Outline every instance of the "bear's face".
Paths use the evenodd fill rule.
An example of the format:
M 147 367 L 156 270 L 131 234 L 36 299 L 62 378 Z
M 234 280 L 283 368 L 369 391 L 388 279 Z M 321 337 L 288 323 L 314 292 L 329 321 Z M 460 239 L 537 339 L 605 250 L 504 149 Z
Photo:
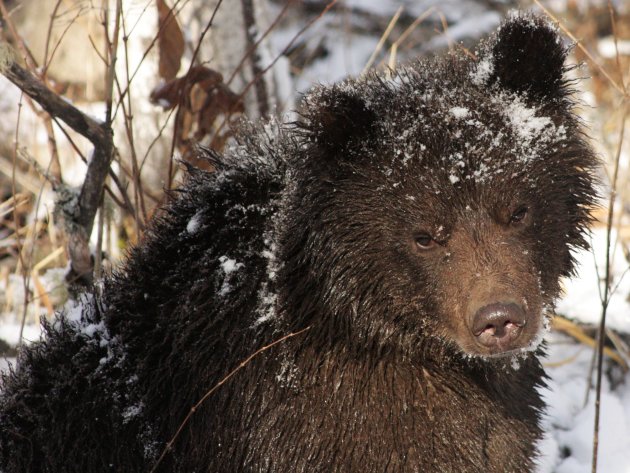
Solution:
M 454 55 L 439 63 L 421 63 L 403 70 L 387 81 L 375 77 L 318 91 L 309 99 L 313 105 L 310 128 L 311 152 L 304 165 L 310 177 L 302 185 L 311 188 L 314 220 L 306 224 L 312 230 L 305 244 L 311 260 L 309 272 L 323 288 L 320 298 L 328 307 L 334 324 L 343 331 L 351 324 L 361 340 L 398 344 L 412 350 L 425 339 L 438 339 L 468 355 L 488 357 L 517 353 L 537 347 L 546 324 L 545 308 L 551 308 L 559 292 L 559 278 L 573 272 L 572 248 L 585 246 L 583 235 L 594 197 L 591 175 L 596 162 L 578 127 L 563 78 L 565 52 L 554 31 L 541 20 L 519 16 L 505 24 L 496 37 L 482 49 L 477 61 Z M 541 54 L 550 64 L 537 65 Z

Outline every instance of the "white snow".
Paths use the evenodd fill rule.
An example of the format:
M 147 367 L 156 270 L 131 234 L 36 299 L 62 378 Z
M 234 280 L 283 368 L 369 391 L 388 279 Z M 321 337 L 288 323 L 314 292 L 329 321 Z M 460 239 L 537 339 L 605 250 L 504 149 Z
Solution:
M 457 42 L 467 38 L 478 38 L 491 31 L 498 26 L 502 18 L 496 11 L 488 11 L 480 14 L 463 19 L 454 25 L 450 26 L 445 34 L 436 36 L 426 43 L 422 50 L 431 51 L 447 47 L 450 42 Z
M 550 378 L 548 388 L 541 391 L 548 405 L 544 426 L 548 434 L 539 446 L 543 455 L 538 473 L 586 473 L 591 471 L 595 391 L 595 375 L 592 376 L 590 389 L 588 389 L 593 350 L 557 332 L 551 332 L 547 337 L 550 349 L 548 359 L 543 363 Z M 630 473 L 630 384 L 626 376 L 617 373 L 620 384 L 612 389 L 608 376 L 604 373 L 601 403 L 600 440 L 598 456 L 598 473 Z M 603 271 L 606 238 L 604 229 L 596 229 L 592 236 L 593 251 L 581 251 L 577 255 L 580 268 L 578 277 L 565 281 L 566 296 L 558 303 L 557 312 L 587 323 L 598 324 L 601 311 L 598 284 Z M 607 326 L 623 333 L 630 333 L 630 304 L 627 299 L 630 289 L 630 283 L 625 276 L 630 265 L 625 260 L 618 244 L 612 266 L 614 292 L 608 309 Z
M 268 291 L 265 284 L 265 287 L 260 291 L 261 293 L 259 296 L 260 299 L 258 311 L 258 318 L 254 321 L 254 326 L 261 324 L 273 319 L 276 314 L 275 308 L 277 303 L 277 295 L 274 293 Z
M 15 318 L 8 316 L 4 316 L 0 325 L 0 339 L 2 339 L 12 346 L 17 346 L 19 342 L 19 337 L 21 322 Z M 28 342 L 31 342 L 39 340 L 41 331 L 39 325 L 31 322 L 24 325 L 23 339 Z
M 239 262 L 224 255 L 219 258 L 219 261 L 221 265 L 221 268 L 224 274 L 224 278 L 221 287 L 219 291 L 219 296 L 223 297 L 232 291 L 233 289 L 229 282 L 230 275 L 235 272 L 244 267 L 244 264 Z
M 530 142 L 541 134 L 544 129 L 553 124 L 549 117 L 541 116 L 536 116 L 536 109 L 527 107 L 519 97 L 506 103 L 507 107 L 505 114 L 510 121 L 514 130 L 522 140 L 526 143 Z
M 539 473 L 586 473 L 591 471 L 595 392 L 593 388 L 589 389 L 587 398 L 588 373 L 592 357 L 592 350 L 581 345 L 577 345 L 565 336 L 554 333 L 548 339 L 550 343 L 550 351 L 546 369 L 551 378 L 546 389 L 541 392 L 549 405 L 543 426 L 550 432 L 541 444 L 544 455 L 541 462 Z M 610 386 L 605 374 L 601 399 L 600 441 L 598 455 L 598 471 L 602 473 L 617 473 L 630 472 L 630 385 L 624 382 L 613 391 Z M 562 451 L 569 454 L 563 459 Z
M 630 40 L 625 40 L 619 39 L 617 42 L 617 47 L 615 47 L 615 42 L 613 36 L 609 36 L 599 40 L 597 44 L 597 49 L 599 53 L 602 57 L 611 59 L 616 57 L 617 50 L 620 56 L 626 56 L 630 55 Z
M 139 416 L 142 412 L 144 408 L 144 405 L 141 401 L 137 404 L 129 406 L 122 412 L 123 422 L 125 424 L 132 420 L 135 417 Z
M 221 256 L 219 259 L 223 272 L 227 275 L 231 274 L 232 272 L 236 271 L 244 266 L 243 263 L 239 263 L 234 259 L 229 258 L 226 256 Z
M 566 128 L 562 125 L 556 126 L 549 116 L 541 115 L 538 108 L 529 106 L 523 101 L 523 96 L 515 94 L 507 94 L 501 91 L 492 98 L 510 124 L 515 137 L 516 146 L 514 151 L 525 165 L 540 156 L 541 151 L 550 147 L 560 145 L 566 137 Z M 500 139 L 496 143 L 501 146 Z
M 564 281 L 565 297 L 559 304 L 557 310 L 558 312 L 587 323 L 598 324 L 602 310 L 601 306 L 599 282 L 605 271 L 605 250 L 606 244 L 605 231 L 604 228 L 593 231 L 591 243 L 593 247 L 593 252 L 580 251 L 576 256 L 580 269 L 577 277 Z M 624 259 L 621 246 L 617 244 L 617 250 L 613 251 L 612 270 L 614 277 L 612 283 L 613 291 L 607 310 L 607 326 L 623 333 L 630 333 L 630 304 L 627 299 L 630 292 L 630 283 L 629 264 Z M 617 240 L 617 234 L 613 229 L 612 236 L 613 243 Z
M 486 57 L 481 60 L 477 65 L 475 71 L 471 75 L 471 79 L 474 84 L 480 86 L 486 83 L 489 79 L 494 71 L 494 64 L 491 57 Z
M 461 119 L 465 118 L 469 116 L 470 112 L 468 108 L 456 106 L 457 107 L 453 107 L 450 109 L 450 113 L 454 116 L 459 119 Z
M 195 234 L 199 229 L 201 225 L 201 221 L 202 213 L 203 212 L 199 211 L 189 220 L 186 227 L 186 231 L 190 234 Z

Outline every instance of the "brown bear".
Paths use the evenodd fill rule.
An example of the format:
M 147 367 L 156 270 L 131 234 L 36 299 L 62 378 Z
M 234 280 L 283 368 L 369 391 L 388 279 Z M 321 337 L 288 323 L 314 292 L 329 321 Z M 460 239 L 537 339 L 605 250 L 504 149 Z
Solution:
M 21 351 L 16 369 L 3 376 L 0 400 L 0 470 L 4 472 L 323 472 L 529 472 L 535 468 L 543 403 L 537 389 L 544 384 L 541 339 L 560 289 L 559 279 L 574 272 L 573 249 L 586 246 L 584 236 L 595 197 L 594 176 L 597 162 L 574 113 L 565 61 L 567 49 L 552 25 L 534 15 L 513 15 L 472 56 L 458 52 L 409 65 L 387 76 L 375 74 L 316 89 L 307 96 L 298 122 L 245 127 L 225 156 L 199 151 L 217 167 L 213 174 L 191 169 L 188 181 L 156 219 L 121 269 L 46 327 L 46 337 Z

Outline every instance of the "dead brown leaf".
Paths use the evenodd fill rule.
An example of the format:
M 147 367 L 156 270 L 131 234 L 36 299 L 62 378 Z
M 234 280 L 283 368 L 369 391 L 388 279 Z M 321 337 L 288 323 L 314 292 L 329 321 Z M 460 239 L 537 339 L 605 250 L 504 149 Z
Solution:
M 180 68 L 185 46 L 184 37 L 174 13 L 172 9 L 167 6 L 165 0 L 157 0 L 158 16 L 158 37 L 159 59 L 159 75 L 166 80 L 171 80 L 176 76 Z
M 187 75 L 172 80 L 155 88 L 150 95 L 151 102 L 162 107 L 167 111 L 179 105 L 179 109 L 176 141 L 178 148 L 184 159 L 190 162 L 194 161 L 194 149 L 192 143 L 200 141 L 214 131 L 214 125 L 217 118 L 221 115 L 229 117 L 233 114 L 240 114 L 244 112 L 244 105 L 240 96 L 232 91 L 223 81 L 223 76 L 218 72 L 207 67 L 198 65 L 191 68 Z M 210 146 L 219 150 L 230 136 L 231 132 L 227 131 L 220 137 L 220 141 L 213 140 Z
M 203 66 L 193 66 L 190 70 L 187 76 L 185 76 L 171 80 L 155 88 L 150 95 L 150 99 L 152 103 L 162 106 L 165 110 L 169 110 L 173 108 L 178 104 L 179 100 L 185 101 L 189 99 L 191 88 L 198 83 L 203 83 L 203 89 L 209 89 L 223 82 L 223 76 L 218 72 Z

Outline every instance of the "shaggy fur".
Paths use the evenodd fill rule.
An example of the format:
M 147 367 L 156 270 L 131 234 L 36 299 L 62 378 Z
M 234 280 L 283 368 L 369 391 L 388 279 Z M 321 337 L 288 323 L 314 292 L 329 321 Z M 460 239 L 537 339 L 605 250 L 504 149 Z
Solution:
M 251 353 L 289 333 L 311 328 L 258 354 L 197 409 L 157 468 L 162 472 L 526 472 L 534 469 L 543 403 L 536 389 L 544 384 L 539 345 L 548 313 L 560 291 L 559 278 L 573 273 L 572 249 L 587 246 L 583 237 L 594 200 L 593 175 L 596 162 L 575 117 L 564 65 L 566 51 L 554 29 L 539 18 L 516 15 L 479 48 L 477 61 L 459 53 L 402 68 L 391 80 L 374 75 L 315 90 L 308 97 L 299 123 L 244 130 L 237 145 L 224 156 L 208 155 L 218 169 L 213 175 L 191 169 L 188 181 L 158 217 L 120 271 L 105 280 L 100 288 L 46 326 L 46 338 L 20 351 L 17 368 L 4 376 L 0 404 L 0 469 L 4 472 L 149 472 L 193 405 Z M 498 350 L 480 345 L 470 324 L 484 307 L 499 301 L 519 306 L 527 321 L 514 344 Z

